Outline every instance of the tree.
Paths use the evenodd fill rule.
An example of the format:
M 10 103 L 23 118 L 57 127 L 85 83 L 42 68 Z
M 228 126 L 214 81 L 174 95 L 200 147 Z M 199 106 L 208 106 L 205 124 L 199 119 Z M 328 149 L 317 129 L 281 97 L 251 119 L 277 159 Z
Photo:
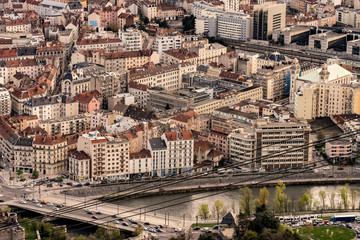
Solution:
M 258 233 L 254 231 L 250 230 L 248 230 L 244 235 L 242 239 L 245 240 L 257 240 L 258 238 Z
M 219 223 L 219 218 L 224 216 L 226 212 L 224 202 L 221 201 L 221 200 L 217 200 L 214 202 L 214 206 L 213 206 L 215 214 L 216 214 L 217 219 L 217 223 Z
M 331 209 L 335 209 L 335 195 L 336 195 L 333 191 L 330 196 L 330 207 Z
M 275 230 L 279 229 L 280 223 L 278 219 L 271 213 L 265 205 L 264 205 L 257 207 L 254 220 L 250 223 L 249 229 L 254 231 L 258 233 L 262 233 L 264 229 L 270 229 Z
M 148 17 L 145 17 L 143 21 L 145 25 L 149 24 L 149 22 L 150 22 Z
M 307 193 L 304 193 L 300 199 L 298 201 L 299 210 L 302 211 L 307 210 L 309 203 L 310 199 L 309 201 L 309 197 Z
M 199 240 L 217 240 L 217 236 L 216 238 L 213 234 L 201 234 L 198 239 Z
M 308 197 L 309 195 L 309 199 L 308 210 L 311 210 L 313 205 L 313 195 L 308 188 L 307 193 Z
M 32 178 L 36 178 L 35 179 L 39 177 L 39 172 L 36 170 L 34 170 L 32 174 Z
M 200 208 L 198 212 L 198 216 L 199 216 L 204 219 L 208 219 L 210 216 L 210 214 L 208 204 L 201 204 Z
M 275 211 L 279 213 L 283 213 L 286 209 L 287 201 L 287 196 L 284 192 L 286 188 L 285 182 L 284 184 L 280 179 L 276 187 L 274 203 L 274 207 Z
M 118 28 L 115 24 L 111 24 L 109 25 L 104 29 L 107 31 L 112 31 L 116 33 L 117 33 L 119 29 Z
M 344 209 L 348 209 L 348 205 L 349 189 L 349 184 L 345 184 L 345 187 L 341 188 L 340 190 L 340 194 Z
M 17 169 L 17 175 L 19 176 L 23 174 L 23 172 L 20 168 L 18 171 Z
M 354 211 L 355 207 L 355 204 L 357 200 L 358 196 L 358 192 L 357 190 L 353 190 L 351 193 L 352 208 Z
M 191 31 L 195 29 L 195 16 L 191 15 L 186 17 L 182 20 L 183 28 L 184 33 Z
M 268 202 L 268 197 L 269 199 L 270 194 L 266 187 L 263 187 L 263 188 L 259 190 L 259 198 L 257 198 L 255 199 L 255 203 L 256 207 L 258 207 L 262 205 L 263 205 L 267 206 Z
M 240 207 L 241 207 L 240 211 L 243 211 L 245 215 L 249 217 L 251 215 L 253 207 L 254 207 L 253 196 L 252 191 L 250 188 L 246 187 L 242 188 L 240 188 L 240 191 L 242 196 L 240 201 L 239 202 Z
M 143 231 L 143 227 L 141 225 L 137 225 L 134 230 L 133 234 L 132 234 L 135 238 L 135 236 L 139 236 Z
M 25 178 L 23 174 L 21 174 L 20 176 L 19 174 L 20 181 L 25 181 Z
M 326 206 L 325 207 L 326 193 L 324 190 L 320 190 L 319 192 L 319 196 L 322 204 L 322 210 L 325 210 Z
M 57 182 L 61 183 L 62 181 L 63 183 L 63 177 L 62 176 L 58 176 L 57 178 Z
M 159 27 L 164 28 L 169 28 L 168 22 L 165 20 L 159 22 Z

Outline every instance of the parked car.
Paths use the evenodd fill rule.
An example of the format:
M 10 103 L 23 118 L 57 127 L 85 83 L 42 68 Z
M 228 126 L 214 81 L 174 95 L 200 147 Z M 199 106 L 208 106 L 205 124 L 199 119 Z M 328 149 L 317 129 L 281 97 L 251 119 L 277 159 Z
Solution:
M 26 204 L 26 201 L 22 200 L 19 202 L 22 204 Z
M 130 225 L 126 222 L 123 222 L 122 225 L 124 226 L 128 226 Z
M 103 214 L 99 211 L 97 211 L 96 214 L 100 215 Z
M 55 211 L 59 211 L 60 209 L 56 207 L 54 207 L 53 210 Z
M 116 224 L 119 224 L 120 222 L 118 220 L 114 220 L 115 225 Z
M 98 219 L 98 218 L 96 215 L 92 215 L 93 220 L 94 219 Z
M 42 208 L 43 206 L 39 203 L 35 205 L 37 206 L 36 207 Z

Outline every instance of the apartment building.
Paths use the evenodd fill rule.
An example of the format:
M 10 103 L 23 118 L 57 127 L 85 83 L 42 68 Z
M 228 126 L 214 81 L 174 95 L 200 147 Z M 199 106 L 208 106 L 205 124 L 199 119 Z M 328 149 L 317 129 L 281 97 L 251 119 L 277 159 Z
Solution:
M 78 151 L 83 151 L 90 156 L 90 177 L 92 180 L 113 179 L 117 179 L 125 177 L 129 175 L 129 141 L 120 138 L 116 138 L 109 136 L 101 136 L 98 131 L 94 131 L 83 134 L 79 138 L 77 147 Z
M 57 119 L 42 120 L 38 122 L 39 126 L 47 132 L 48 134 L 53 135 L 59 134 L 64 135 L 69 135 L 77 133 L 86 131 L 90 129 L 90 125 L 91 117 L 90 115 L 79 114 L 79 115 L 74 116 L 55 118 Z
M 129 28 L 125 30 L 127 31 L 119 31 L 119 35 L 120 39 L 125 45 L 126 51 L 138 51 L 142 49 L 142 36 L 140 31 L 136 29 L 130 28 Z
M 165 176 L 166 172 L 169 168 L 170 163 L 169 165 L 167 154 L 168 154 L 167 150 L 167 146 L 165 140 L 159 137 L 157 138 L 153 138 L 149 139 L 148 144 L 148 149 L 150 150 L 152 159 L 152 170 L 151 172 L 152 176 Z
M 147 149 L 143 149 L 139 152 L 130 153 L 129 164 L 129 170 L 130 178 L 132 178 L 138 176 L 151 176 L 151 173 L 153 169 L 151 152 Z
M 148 86 L 146 85 L 135 82 L 130 82 L 129 87 L 129 93 L 134 96 L 134 99 L 138 106 L 142 108 L 146 108 L 148 99 Z
M 39 14 L 41 17 L 45 17 L 57 15 L 61 15 L 69 11 L 66 7 L 67 5 L 67 3 L 55 1 L 48 0 L 44 0 L 39 4 L 35 5 L 35 12 Z
M 39 120 L 56 119 L 54 118 L 73 116 L 78 115 L 78 103 L 69 98 L 65 96 L 56 95 L 49 97 L 42 97 L 34 98 L 24 103 L 24 113 L 30 115 L 37 115 Z
M 194 52 L 198 55 L 198 59 L 197 64 L 199 65 L 212 62 L 214 63 L 218 63 L 219 61 L 219 57 L 227 52 L 227 48 L 224 46 L 218 43 L 213 43 L 211 44 L 206 44 L 196 47 L 191 48 L 190 52 Z
M 198 56 L 195 52 L 191 52 L 186 49 L 171 49 L 173 50 L 168 50 L 164 52 L 163 52 L 161 60 L 162 63 L 169 65 L 182 63 L 189 62 L 187 63 L 197 64 L 198 60 L 199 60 Z
M 140 67 L 149 62 L 154 62 L 155 64 L 159 63 L 159 57 L 157 53 L 153 51 L 149 50 L 141 50 L 139 51 L 115 52 L 108 53 L 104 53 L 100 54 L 99 52 L 93 53 L 93 58 L 88 60 L 92 61 L 91 62 L 99 64 L 105 66 L 105 72 L 114 72 L 125 71 L 131 68 L 136 68 Z
M 87 154 L 83 151 L 77 151 L 69 155 L 69 171 L 70 179 L 81 183 L 82 182 L 86 182 L 90 181 L 90 158 L 88 154 Z
M 267 169 L 275 169 L 299 167 L 306 165 L 307 167 L 312 161 L 312 147 L 302 148 L 311 142 L 310 132 L 311 130 L 310 125 L 306 122 L 290 122 L 269 122 L 265 120 L 257 120 L 251 128 L 244 128 L 231 132 L 228 137 L 228 149 L 230 159 L 243 163 L 252 168 L 257 168 L 261 167 Z
M 131 14 L 125 13 L 121 13 L 118 17 L 118 26 L 119 30 L 124 30 L 125 27 L 129 27 L 134 25 L 135 23 L 135 16 Z
M 36 115 L 30 115 L 26 116 L 20 116 L 12 117 L 8 120 L 12 127 L 13 127 L 18 131 L 24 131 L 27 127 L 34 128 L 37 126 L 38 126 L 38 116 Z
M 125 48 L 124 44 L 120 39 L 116 38 L 79 38 L 74 47 L 79 50 L 87 50 L 100 49 L 104 49 L 105 52 L 116 52 L 123 51 Z
M 315 9 L 318 4 L 318 1 L 314 0 L 294 0 L 290 2 L 290 8 L 291 8 L 303 13 L 310 12 L 311 12 Z
M 221 100 L 219 99 L 209 99 L 197 103 L 190 106 L 189 109 L 190 109 L 194 111 L 198 114 L 209 114 L 213 113 L 215 109 L 220 107 L 221 105 Z
M 11 98 L 8 90 L 4 88 L 0 88 L 0 116 L 5 115 L 10 115 L 11 111 Z
M 336 20 L 337 22 L 342 24 L 351 26 L 354 28 L 360 28 L 360 10 L 358 9 L 353 9 L 341 7 L 335 10 Z
M 112 25 L 118 27 L 118 17 L 120 14 L 126 10 L 117 6 L 106 6 L 98 9 L 95 9 L 90 13 L 88 17 L 88 21 L 89 25 L 91 25 L 95 27 L 98 27 L 105 28 Z
M 285 28 L 286 12 L 286 4 L 279 4 L 271 2 L 267 2 L 259 5 L 254 5 L 253 14 L 253 39 L 262 40 L 272 40 L 272 31 Z
M 270 66 L 261 68 L 257 70 L 257 73 L 252 75 L 254 84 L 261 86 L 263 89 L 263 99 L 266 99 L 275 101 L 279 99 L 282 99 L 285 95 L 289 94 L 290 88 L 290 72 L 291 64 L 279 64 L 281 65 Z
M 166 51 L 174 49 L 178 49 L 182 47 L 182 38 L 181 34 L 171 33 L 169 34 L 165 35 L 157 35 L 155 39 L 154 50 L 157 51 L 160 57 L 161 59 L 163 54 Z
M 245 41 L 251 37 L 251 19 L 250 15 L 246 14 L 240 14 L 242 13 L 234 14 L 233 12 L 229 13 L 227 12 L 217 17 L 217 33 L 218 37 L 226 39 L 236 40 L 241 41 Z
M 146 17 L 150 20 L 156 18 L 157 18 L 157 6 L 156 2 L 154 2 L 147 0 L 145 0 L 140 3 L 141 5 L 140 9 L 142 14 L 142 16 Z
M 178 132 L 165 132 L 161 137 L 164 141 L 167 147 L 167 164 L 165 164 L 165 169 L 161 169 L 161 176 L 167 175 L 178 174 L 183 174 L 188 175 L 192 174 L 194 154 L 194 139 L 192 135 L 191 131 L 180 131 Z
M 6 33 L 30 33 L 31 31 L 31 24 L 29 20 L 27 19 L 14 19 L 16 20 L 12 20 L 6 21 Z
M 36 85 L 38 86 L 31 87 L 27 89 L 16 88 L 10 93 L 11 97 L 11 101 L 12 107 L 11 105 L 12 112 L 13 110 L 15 114 L 22 115 L 24 112 L 24 104 L 32 98 L 37 97 L 43 97 L 46 95 L 47 91 L 46 87 L 43 85 Z
M 166 4 L 162 4 L 157 6 L 157 18 L 165 20 L 176 20 L 178 16 L 182 16 L 184 15 L 184 11 L 182 9 L 175 6 L 165 5 Z
M 136 73 L 130 74 L 129 82 L 135 82 L 152 87 L 156 86 L 161 87 L 166 90 L 176 90 L 181 88 L 181 83 L 183 74 L 191 72 L 196 72 L 196 65 L 189 63 L 184 63 L 180 64 L 176 64 L 168 66 L 160 67 Z
M 58 174 L 67 170 L 68 157 L 67 144 L 67 140 L 60 135 L 44 136 L 40 135 L 36 135 L 34 139 L 33 146 L 34 169 L 38 170 L 40 174 L 44 175 L 49 174 Z
M 338 161 L 347 159 L 351 159 L 352 155 L 353 143 L 348 140 L 337 140 L 339 141 L 326 142 L 325 145 L 325 152 L 328 157 L 329 158 L 334 161 Z
M 11 60 L 3 62 L 0 62 L 0 74 L 4 79 L 4 83 L 6 83 L 10 81 L 17 72 L 20 72 L 27 75 L 32 79 L 36 79 L 39 74 L 40 74 L 42 66 L 38 64 L 36 60 L 34 59 L 22 59 L 18 60 Z
M 92 114 L 95 111 L 100 109 L 101 105 L 97 98 L 100 94 L 95 90 L 96 91 L 91 91 L 79 94 L 74 97 L 74 101 L 78 102 L 78 109 L 80 113 L 88 113 Z

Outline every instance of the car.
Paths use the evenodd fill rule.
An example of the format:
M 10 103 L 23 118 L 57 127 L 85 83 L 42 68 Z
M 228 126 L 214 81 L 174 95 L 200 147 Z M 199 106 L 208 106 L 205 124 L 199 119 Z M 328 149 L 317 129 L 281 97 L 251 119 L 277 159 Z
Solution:
M 36 203 L 36 207 L 42 208 L 43 206 L 42 205 L 38 203 L 37 205 Z
M 354 169 L 359 170 L 360 170 L 360 167 L 357 167 Z
M 78 184 L 75 186 L 80 187 L 84 186 L 82 185 L 84 184 Z
M 257 181 L 252 181 L 251 184 L 257 184 Z
M 67 182 L 66 185 L 71 186 L 73 186 L 73 183 L 69 182 Z
M 120 221 L 124 221 L 124 219 L 122 218 L 117 219 Z
M 115 214 L 116 215 L 112 215 L 113 218 L 117 218 L 118 216 Z
M 18 186 L 18 189 L 20 189 L 24 188 L 24 186 Z
M 65 206 L 62 204 L 57 204 L 56 207 L 61 208 Z
M 49 206 L 53 206 L 54 205 L 50 202 L 46 202 L 48 203 L 45 205 Z
M 134 228 L 138 225 L 135 224 L 132 224 L 131 227 Z
M 342 167 L 338 167 L 337 170 L 344 170 L 344 168 Z
M 139 224 L 134 220 L 128 220 L 133 224 Z
M 143 227 L 143 230 L 146 231 L 149 229 L 147 227 Z
M 92 211 L 90 209 L 86 209 L 88 210 L 85 210 L 87 214 L 92 214 Z
M 212 229 L 216 229 L 214 230 L 219 229 L 219 225 L 216 225 L 212 227 L 214 228 Z
M 205 227 L 200 230 L 203 232 L 205 232 L 209 230 L 209 227 Z
M 97 215 L 101 215 L 102 213 L 99 211 L 96 212 Z
M 177 228 L 173 231 L 177 232 L 181 232 L 182 230 L 182 228 Z
M 33 200 L 29 197 L 26 197 L 25 199 L 26 201 L 30 201 Z
M 19 202 L 22 204 L 26 204 L 26 201 L 22 200 Z
M 163 230 L 159 228 L 160 229 L 155 230 L 158 232 L 165 232 Z
M 94 219 L 98 219 L 98 218 L 96 215 L 92 215 L 93 220 Z
M 91 183 L 87 182 L 83 185 L 85 186 L 89 186 L 90 184 Z
M 198 231 L 200 230 L 200 227 L 194 227 L 193 230 Z
M 150 223 L 148 222 L 144 222 L 144 225 L 150 225 Z
M 55 211 L 59 211 L 60 209 L 56 207 L 54 207 L 53 210 Z
M 211 234 L 213 232 L 211 230 L 207 230 L 206 232 L 207 234 Z
M 163 226 L 162 225 L 158 225 L 159 228 L 163 228 Z
M 157 231 L 152 227 L 150 227 L 149 230 L 149 232 L 153 232 L 153 233 Z
M 126 222 L 122 222 L 122 225 L 124 226 L 128 226 L 130 225 Z
M 37 199 L 33 198 L 32 201 L 34 203 L 38 203 L 39 201 Z
M 118 220 L 114 220 L 115 225 L 116 224 L 119 224 L 120 222 Z
M 330 167 L 325 167 L 322 169 L 326 170 L 330 170 Z

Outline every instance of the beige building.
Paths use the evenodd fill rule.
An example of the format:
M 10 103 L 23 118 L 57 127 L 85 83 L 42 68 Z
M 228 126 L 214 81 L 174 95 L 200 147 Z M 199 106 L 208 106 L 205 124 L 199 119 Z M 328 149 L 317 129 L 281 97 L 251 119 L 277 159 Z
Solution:
M 111 39 L 107 38 L 81 38 L 76 42 L 75 47 L 78 50 L 85 50 L 102 49 L 106 52 L 119 52 L 124 50 L 124 44 L 120 39 L 116 38 Z
M 78 151 L 83 151 L 90 156 L 91 167 L 90 168 L 90 178 L 93 180 L 99 180 L 107 178 L 110 179 L 117 179 L 125 177 L 129 175 L 129 142 L 126 140 L 120 138 L 116 138 L 108 136 L 101 136 L 99 132 L 94 131 L 81 135 L 79 138 L 77 147 Z
M 147 0 L 145 0 L 141 2 L 141 11 L 143 16 L 148 18 L 150 20 L 156 18 L 157 18 L 157 6 L 156 2 L 154 2 Z
M 129 171 L 130 177 L 141 176 L 151 176 L 152 168 L 153 170 L 151 153 L 150 151 L 146 149 L 142 149 L 140 152 L 130 153 L 129 166 Z
M 82 132 L 90 129 L 90 125 L 91 117 L 90 115 L 75 115 L 77 116 L 64 117 L 53 119 L 47 120 L 43 120 L 39 121 L 39 126 L 45 130 L 48 134 L 52 135 L 59 134 L 64 135 L 68 135 Z
M 270 40 L 273 32 L 275 30 L 281 29 L 285 28 L 286 14 L 286 4 L 279 4 L 272 2 L 269 2 L 258 5 L 254 5 L 253 14 L 253 39 L 262 40 Z
M 198 59 L 197 64 L 199 65 L 207 63 L 212 63 L 210 62 L 218 63 L 219 61 L 220 56 L 227 53 L 227 48 L 224 46 L 218 43 L 213 43 L 211 44 L 206 44 L 191 48 L 190 52 L 194 52 L 198 55 Z
M 219 99 L 207 99 L 209 100 L 205 100 L 190 106 L 189 108 L 194 111 L 198 114 L 212 114 L 215 109 L 220 107 L 221 105 L 221 100 Z
M 257 120 L 251 128 L 243 128 L 236 130 L 229 134 L 228 139 L 228 145 L 229 157 L 234 161 L 240 162 L 252 168 L 257 168 L 261 167 L 267 169 L 287 168 L 300 167 L 304 165 L 308 166 L 312 161 L 312 147 L 302 148 L 311 142 L 310 135 L 311 128 L 307 122 L 268 122 L 265 120 Z M 294 149 L 300 149 L 295 151 L 291 151 Z
M 358 113 L 358 103 L 355 101 L 359 99 L 359 93 L 360 93 L 358 85 L 351 84 L 353 77 L 352 73 L 336 64 L 329 64 L 331 65 L 324 64 L 322 67 L 299 77 L 290 84 L 294 87 L 290 90 L 294 95 L 294 113 L 297 118 L 306 119 L 312 119 L 318 117 L 324 117 L 339 114 L 343 114 Z
M 32 98 L 35 97 L 42 97 L 46 95 L 47 91 L 45 84 L 41 86 L 37 85 L 38 86 L 27 88 L 29 89 L 16 88 L 14 89 L 10 92 L 11 96 L 11 102 L 12 106 L 11 107 L 14 112 L 19 115 L 22 115 L 24 112 L 24 104 Z
M 75 152 L 69 156 L 69 174 L 71 179 L 78 182 L 86 182 L 90 181 L 90 157 L 83 151 L 77 151 Z
M 129 82 L 136 82 L 140 84 L 146 85 L 150 87 L 154 87 L 155 86 L 164 88 L 166 90 L 176 90 L 181 88 L 182 76 L 186 73 L 192 72 L 196 72 L 196 65 L 189 63 L 183 63 L 181 64 L 176 64 L 168 66 L 159 67 L 141 72 L 130 74 Z
M 30 33 L 31 31 L 31 24 L 29 20 L 27 19 L 17 19 L 15 20 L 11 20 L 6 22 L 6 33 Z
M 144 84 L 142 84 L 135 82 L 130 82 L 129 87 L 129 93 L 134 96 L 135 101 L 139 107 L 144 108 L 146 108 L 148 99 L 148 86 Z
M 187 62 L 194 64 L 197 64 L 198 60 L 199 59 L 197 54 L 194 52 L 189 52 L 188 50 L 184 49 L 173 49 L 171 50 L 170 50 L 163 52 L 161 60 L 162 63 L 169 65 L 182 63 Z
M 65 138 L 61 137 L 61 135 L 46 136 L 36 135 L 33 144 L 34 169 L 38 170 L 41 175 L 52 174 L 58 174 L 66 170 L 68 161 L 67 142 Z

